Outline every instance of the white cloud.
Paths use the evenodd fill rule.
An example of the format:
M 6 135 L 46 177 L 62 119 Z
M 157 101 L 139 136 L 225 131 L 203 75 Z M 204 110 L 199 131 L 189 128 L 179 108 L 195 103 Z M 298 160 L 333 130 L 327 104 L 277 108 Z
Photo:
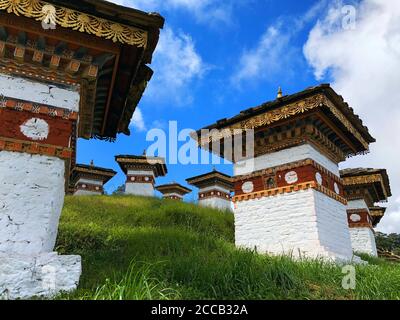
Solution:
M 387 168 L 391 179 L 392 190 L 395 195 L 389 203 L 389 209 L 379 228 L 384 232 L 400 232 L 400 203 L 393 200 L 400 198 L 400 168 L 399 164 L 400 154 L 400 140 L 399 136 L 400 120 L 400 88 L 400 1 L 362 0 L 357 8 L 357 15 L 356 26 L 354 30 L 346 30 L 341 27 L 343 18 L 341 1 L 336 1 L 324 17 L 314 26 L 304 47 L 304 53 L 308 61 L 313 68 L 317 79 L 328 77 L 333 77 L 333 86 L 349 103 L 361 117 L 369 128 L 373 136 L 377 138 L 377 143 L 372 145 L 370 155 L 352 158 L 343 165 L 347 167 L 362 166 L 370 167 Z
M 194 15 L 194 16 L 198 22 L 203 22 L 230 23 L 233 5 L 239 0 L 237 0 L 230 2 L 223 0 L 113 0 L 112 2 L 123 5 L 133 7 L 140 10 L 147 11 L 154 11 L 158 12 L 176 10 L 183 10 Z
M 171 28 L 167 27 L 162 31 L 159 43 L 155 52 L 153 60 L 152 67 L 155 71 L 153 78 L 150 82 L 149 87 L 145 94 L 147 98 L 165 102 L 173 102 L 178 105 L 190 104 L 193 98 L 191 91 L 191 87 L 196 79 L 200 79 L 209 68 L 204 62 L 202 58 L 195 48 L 195 44 L 190 36 L 182 32 L 175 33 Z
M 238 87 L 242 85 L 242 83 L 250 81 L 253 83 L 258 80 L 262 80 L 275 79 L 279 77 L 281 81 L 294 76 L 294 67 L 299 65 L 300 61 L 301 52 L 297 47 L 292 45 L 293 38 L 297 36 L 299 32 L 325 8 L 327 0 L 320 0 L 303 15 L 296 17 L 287 17 L 281 18 L 273 25 L 268 27 L 258 42 L 256 46 L 250 49 L 245 49 L 240 58 L 238 66 L 231 78 L 231 83 Z
M 249 50 L 245 50 L 241 56 L 238 67 L 236 71 L 231 78 L 232 85 L 239 86 L 246 81 L 264 80 L 276 75 L 289 64 L 294 53 L 292 48 L 289 48 L 290 35 L 286 34 L 282 31 L 280 26 L 270 26 L 262 36 L 256 47 Z
M 146 127 L 142 112 L 140 108 L 136 108 L 136 109 L 133 116 L 131 120 L 130 127 L 135 129 L 140 132 L 146 131 Z

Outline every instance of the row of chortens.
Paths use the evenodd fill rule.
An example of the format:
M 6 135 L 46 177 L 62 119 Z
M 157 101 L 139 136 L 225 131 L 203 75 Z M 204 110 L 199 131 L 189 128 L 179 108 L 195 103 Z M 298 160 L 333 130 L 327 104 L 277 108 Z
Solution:
M 82 271 L 81 256 L 59 256 L 54 250 L 65 194 L 69 192 L 78 195 L 103 194 L 105 184 L 116 175 L 114 170 L 77 164 L 77 140 L 94 138 L 113 142 L 120 133 L 129 135 L 129 123 L 153 73 L 149 66 L 165 21 L 160 15 L 127 8 L 103 1 L 29 0 L 24 1 L 0 0 L 0 298 L 11 299 L 53 296 L 61 292 L 76 290 Z M 335 262 L 359 262 L 354 252 L 363 252 L 377 256 L 374 229 L 386 211 L 379 205 L 392 195 L 386 170 L 364 169 L 339 170 L 339 165 L 349 157 L 369 153 L 369 146 L 376 141 L 351 107 L 328 85 L 319 85 L 285 97 L 280 89 L 277 99 L 243 111 L 234 117 L 220 120 L 203 129 L 228 132 L 233 136 L 238 130 L 255 130 L 254 157 L 236 160 L 233 154 L 225 154 L 223 147 L 226 135 L 199 136 L 198 146 L 234 162 L 233 177 L 214 171 L 188 179 L 187 183 L 199 189 L 198 204 L 221 209 L 232 209 L 235 217 L 235 241 L 237 246 L 275 255 L 289 254 L 295 257 L 320 258 Z M 155 157 L 122 155 L 115 158 L 126 177 L 126 195 L 153 196 L 156 189 L 169 199 L 181 200 L 192 190 L 178 183 L 156 186 L 156 179 L 167 174 L 165 159 Z M 43 28 L 43 23 L 54 23 L 54 29 Z M 216 144 L 222 146 L 216 151 L 212 148 Z M 55 282 L 47 286 L 49 279 Z

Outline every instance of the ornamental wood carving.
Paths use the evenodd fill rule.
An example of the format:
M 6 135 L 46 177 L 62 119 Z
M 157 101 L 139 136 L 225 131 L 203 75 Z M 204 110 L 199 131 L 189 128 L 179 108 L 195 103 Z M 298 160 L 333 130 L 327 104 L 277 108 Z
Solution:
M 103 19 L 60 6 L 56 6 L 40 0 L 0 0 L 0 9 L 8 13 L 35 19 L 37 21 L 41 21 L 47 24 L 52 24 L 84 33 L 107 39 L 112 41 L 139 47 L 146 48 L 148 39 L 148 35 L 146 31 Z
M 221 130 L 211 130 L 210 134 L 203 136 L 198 139 L 200 145 L 203 146 L 207 145 L 211 142 L 217 141 L 226 138 L 230 138 L 239 132 L 236 130 L 247 130 L 254 129 L 268 125 L 320 108 L 325 107 L 329 108 L 330 112 L 351 132 L 364 147 L 367 150 L 369 150 L 369 145 L 354 126 L 351 123 L 337 108 L 328 98 L 321 94 L 317 94 L 315 95 L 300 101 L 289 104 L 276 110 L 272 110 L 232 125 Z

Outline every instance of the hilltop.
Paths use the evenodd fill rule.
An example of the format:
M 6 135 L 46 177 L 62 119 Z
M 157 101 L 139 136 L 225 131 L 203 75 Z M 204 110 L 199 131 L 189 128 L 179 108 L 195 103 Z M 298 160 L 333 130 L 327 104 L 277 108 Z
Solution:
M 62 298 L 73 299 L 400 299 L 400 265 L 387 263 L 383 260 L 362 256 L 371 263 L 367 266 L 357 266 L 357 285 L 355 290 L 342 289 L 343 276 L 341 267 L 319 261 L 305 261 L 295 262 L 286 257 L 271 257 L 244 250 L 236 249 L 234 245 L 234 214 L 169 200 L 128 196 L 94 196 L 89 197 L 67 197 L 61 221 L 56 250 L 62 254 L 80 254 L 83 260 L 83 274 L 78 292 Z

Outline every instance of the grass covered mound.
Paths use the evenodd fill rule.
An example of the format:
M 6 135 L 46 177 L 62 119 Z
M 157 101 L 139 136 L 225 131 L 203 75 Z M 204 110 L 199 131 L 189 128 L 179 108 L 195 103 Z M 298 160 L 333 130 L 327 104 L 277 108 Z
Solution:
M 378 259 L 369 258 L 370 265 L 356 267 L 356 290 L 346 290 L 342 288 L 343 268 L 318 261 L 294 262 L 285 257 L 270 257 L 234 248 L 234 219 L 233 214 L 173 201 L 129 196 L 93 196 L 89 197 L 67 197 L 61 221 L 57 249 L 62 254 L 80 254 L 83 260 L 83 273 L 79 290 L 66 298 L 73 299 L 400 299 L 400 265 L 390 264 Z

